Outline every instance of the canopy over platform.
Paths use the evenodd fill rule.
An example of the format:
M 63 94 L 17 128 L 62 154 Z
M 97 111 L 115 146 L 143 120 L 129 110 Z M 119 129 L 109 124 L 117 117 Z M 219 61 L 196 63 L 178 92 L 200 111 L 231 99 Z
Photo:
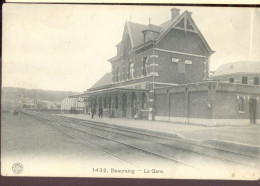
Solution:
M 144 92 L 148 91 L 148 89 L 144 89 L 130 88 L 116 87 L 111 88 L 105 89 L 93 91 L 87 91 L 89 92 L 85 93 L 86 97 L 87 95 L 91 95 L 101 93 L 109 93 L 121 91 L 128 92 L 126 91 L 131 92 Z

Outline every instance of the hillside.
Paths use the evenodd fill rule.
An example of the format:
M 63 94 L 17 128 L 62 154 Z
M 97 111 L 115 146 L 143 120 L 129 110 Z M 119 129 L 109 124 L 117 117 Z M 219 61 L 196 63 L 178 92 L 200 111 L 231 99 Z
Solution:
M 35 99 L 35 95 L 37 100 L 42 100 L 52 102 L 59 102 L 66 98 L 68 96 L 79 94 L 79 92 L 65 91 L 53 91 L 49 90 L 31 89 L 20 88 L 8 87 L 3 87 L 2 90 L 1 94 L 2 102 L 2 107 L 6 105 L 17 105 L 17 103 L 26 103 L 30 102 L 32 103 Z

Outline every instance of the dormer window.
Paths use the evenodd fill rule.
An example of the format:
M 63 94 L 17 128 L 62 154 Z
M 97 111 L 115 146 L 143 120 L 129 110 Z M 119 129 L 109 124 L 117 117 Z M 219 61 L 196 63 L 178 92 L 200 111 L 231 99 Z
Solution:
M 150 23 L 147 27 L 147 28 L 142 31 L 143 33 L 144 38 L 144 42 L 149 42 L 147 41 L 153 40 L 157 37 L 161 29 L 162 28 L 151 24 Z
M 156 37 L 158 33 L 151 31 L 144 31 L 144 42 L 146 42 L 152 40 Z

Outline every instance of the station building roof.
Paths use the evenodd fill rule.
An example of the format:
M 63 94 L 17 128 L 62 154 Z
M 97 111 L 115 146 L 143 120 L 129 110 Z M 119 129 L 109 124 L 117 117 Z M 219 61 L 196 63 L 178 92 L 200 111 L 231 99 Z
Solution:
M 111 85 L 112 81 L 112 72 L 108 72 L 110 73 L 107 73 L 103 76 L 90 88 L 88 89 L 91 90 L 95 89 L 97 88 L 106 86 Z
M 197 33 L 199 37 L 202 41 L 209 52 L 210 54 L 214 53 L 198 28 L 191 16 L 192 13 L 187 10 L 180 14 L 177 14 L 170 19 L 163 23 L 159 25 L 155 25 L 151 24 L 146 25 L 142 24 L 136 23 L 129 21 L 126 22 L 123 34 L 122 39 L 116 46 L 120 46 L 123 44 L 125 36 L 129 34 L 132 49 L 135 49 L 150 41 L 152 41 L 150 40 L 146 41 L 144 41 L 144 33 L 145 31 L 149 31 L 156 32 L 157 36 L 151 40 L 155 42 L 158 42 L 174 27 L 180 23 L 184 21 L 184 16 L 187 20 L 187 24 L 189 23 L 194 30 L 193 31 Z M 116 60 L 118 56 L 117 56 L 107 60 L 111 62 L 111 61 Z

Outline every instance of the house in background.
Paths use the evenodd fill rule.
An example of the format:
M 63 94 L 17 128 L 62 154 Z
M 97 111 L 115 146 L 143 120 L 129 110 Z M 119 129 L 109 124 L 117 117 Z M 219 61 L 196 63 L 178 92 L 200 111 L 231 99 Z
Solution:
M 78 97 L 79 96 L 74 97 L 76 96 L 70 96 L 68 97 L 67 97 L 63 100 L 61 102 L 61 108 L 60 106 L 61 113 L 65 114 L 70 113 L 81 114 L 85 113 L 85 104 L 84 100 Z
M 234 62 L 221 65 L 214 74 L 212 74 L 211 78 L 218 81 L 230 83 L 241 84 L 255 85 L 259 85 L 260 71 L 260 61 L 241 61 L 239 62 Z

